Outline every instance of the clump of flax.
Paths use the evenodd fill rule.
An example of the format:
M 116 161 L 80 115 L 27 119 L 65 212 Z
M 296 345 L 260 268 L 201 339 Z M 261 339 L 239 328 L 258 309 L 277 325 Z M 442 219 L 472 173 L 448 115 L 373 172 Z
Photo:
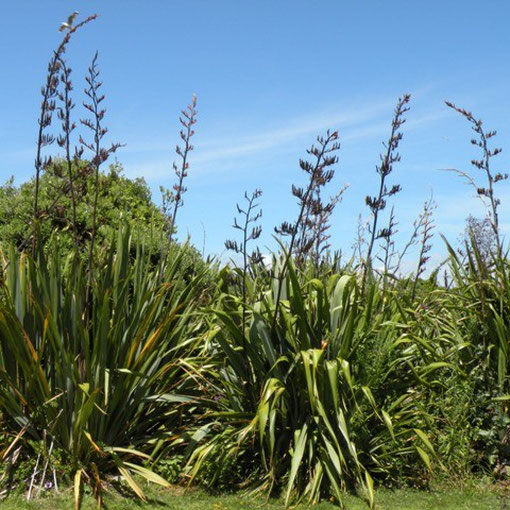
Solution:
M 481 154 L 480 159 L 474 159 L 470 161 L 474 168 L 481 171 L 485 174 L 486 183 L 483 187 L 476 183 L 476 179 L 471 176 L 466 172 L 455 169 L 450 169 L 467 181 L 475 190 L 477 195 L 481 200 L 487 212 L 487 216 L 493 230 L 496 242 L 496 257 L 501 259 L 502 253 L 502 245 L 500 235 L 498 209 L 501 200 L 495 196 L 494 189 L 494 185 L 499 182 L 508 179 L 508 174 L 498 172 L 494 173 L 491 166 L 492 157 L 493 158 L 502 152 L 502 148 L 489 148 L 490 141 L 498 132 L 494 130 L 485 131 L 482 120 L 478 119 L 469 111 L 459 107 L 448 101 L 444 103 L 450 108 L 454 110 L 464 117 L 471 125 L 472 130 L 476 133 L 476 137 L 471 139 L 471 144 L 481 149 Z
M 242 325 L 243 331 L 245 330 L 246 318 L 247 280 L 248 272 L 250 265 L 259 263 L 263 260 L 261 254 L 257 246 L 250 254 L 248 247 L 250 242 L 258 239 L 262 232 L 262 227 L 256 224 L 262 216 L 262 211 L 257 200 L 261 197 L 262 193 L 261 189 L 257 189 L 249 195 L 246 191 L 244 195 L 246 206 L 242 207 L 238 204 L 235 204 L 241 219 L 234 218 L 233 228 L 242 232 L 242 240 L 238 242 L 234 240 L 229 240 L 225 241 L 225 245 L 226 249 L 242 255 L 243 264 L 241 271 L 242 307 Z
M 375 242 L 379 239 L 383 239 L 391 233 L 387 228 L 379 229 L 378 225 L 380 214 L 386 207 L 387 199 L 395 195 L 401 191 L 401 187 L 398 183 L 388 187 L 386 180 L 393 170 L 394 164 L 400 161 L 401 157 L 398 151 L 399 144 L 403 137 L 403 133 L 400 130 L 406 120 L 404 116 L 409 110 L 410 95 L 405 93 L 397 102 L 392 120 L 391 131 L 388 141 L 383 144 L 385 148 L 384 153 L 380 155 L 380 164 L 376 166 L 376 171 L 379 176 L 379 187 L 377 195 L 373 196 L 366 196 L 365 201 L 370 210 L 372 219 L 368 227 L 369 238 L 364 263 L 364 267 L 362 283 L 362 292 L 364 292 L 367 278 L 372 269 L 372 258 Z

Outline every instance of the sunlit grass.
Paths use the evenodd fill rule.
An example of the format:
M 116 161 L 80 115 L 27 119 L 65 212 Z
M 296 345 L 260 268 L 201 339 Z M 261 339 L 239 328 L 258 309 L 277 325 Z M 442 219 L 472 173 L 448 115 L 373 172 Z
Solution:
M 461 489 L 442 489 L 427 491 L 409 490 L 377 490 L 377 508 L 383 510 L 499 510 L 510 506 L 510 497 L 487 487 L 474 486 Z M 153 489 L 147 491 L 150 498 L 148 503 L 141 503 L 133 498 L 125 498 L 113 493 L 105 497 L 105 503 L 110 510 L 138 509 L 150 510 L 171 508 L 173 510 L 218 510 L 243 509 L 247 510 L 265 508 L 272 510 L 285 508 L 283 500 L 244 496 L 237 494 L 214 496 L 199 490 L 194 490 L 187 493 L 177 487 L 169 490 Z M 72 507 L 72 493 L 68 491 L 58 496 L 50 496 L 27 502 L 23 499 L 13 497 L 1 503 L 2 510 L 66 510 Z M 353 496 L 347 496 L 345 500 L 346 510 L 359 510 L 366 509 L 366 504 L 361 500 Z M 86 496 L 83 502 L 83 510 L 96 509 L 98 505 L 92 497 Z M 331 503 L 324 502 L 312 508 L 319 510 L 331 510 L 338 507 Z M 301 507 L 307 508 L 306 504 Z

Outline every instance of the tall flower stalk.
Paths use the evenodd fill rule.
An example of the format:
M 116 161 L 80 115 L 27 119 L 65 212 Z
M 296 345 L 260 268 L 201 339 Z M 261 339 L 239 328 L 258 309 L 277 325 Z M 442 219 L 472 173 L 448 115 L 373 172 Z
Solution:
M 72 36 L 77 30 L 86 24 L 96 19 L 97 15 L 93 14 L 81 22 L 74 26 L 70 25 L 60 44 L 54 52 L 52 57 L 48 65 L 45 83 L 41 89 L 42 98 L 38 122 L 38 128 L 37 145 L 35 163 L 35 185 L 33 211 L 32 252 L 35 252 L 37 225 L 39 217 L 39 205 L 40 183 L 41 175 L 44 170 L 51 162 L 51 157 L 43 157 L 43 149 L 53 143 L 55 139 L 53 135 L 47 133 L 48 128 L 51 126 L 53 114 L 56 107 L 55 100 L 57 93 L 59 78 L 58 74 L 61 68 L 61 59 Z
M 393 269 L 393 265 L 392 262 L 395 255 L 395 243 L 394 238 L 397 232 L 397 224 L 394 211 L 394 207 L 392 206 L 389 217 L 387 227 L 381 230 L 379 236 L 382 240 L 382 256 L 378 257 L 383 266 L 383 288 L 386 288 L 388 277 Z
M 459 107 L 448 101 L 444 103 L 450 108 L 454 110 L 464 117 L 471 125 L 472 130 L 476 133 L 476 137 L 471 139 L 471 144 L 480 148 L 482 153 L 480 159 L 475 159 L 471 160 L 472 166 L 484 173 L 486 178 L 486 186 L 477 185 L 476 180 L 465 172 L 455 169 L 453 170 L 462 177 L 466 179 L 470 185 L 474 187 L 477 195 L 481 200 L 487 211 L 487 215 L 494 233 L 496 241 L 497 258 L 501 258 L 502 254 L 502 244 L 500 234 L 498 209 L 500 204 L 500 199 L 496 197 L 494 190 L 494 185 L 498 182 L 508 179 L 508 174 L 498 173 L 494 173 L 491 164 L 492 158 L 501 153 L 502 149 L 497 147 L 492 150 L 489 146 L 490 141 L 498 132 L 494 130 L 488 131 L 484 128 L 482 120 L 478 119 L 469 111 Z
M 433 217 L 433 212 L 436 207 L 435 203 L 432 197 L 424 204 L 421 214 L 417 220 L 421 230 L 420 235 L 420 248 L 416 271 L 411 294 L 411 299 L 414 300 L 416 296 L 418 281 L 426 269 L 426 265 L 430 258 L 429 253 L 432 247 L 430 243 L 433 237 L 434 222 Z
M 411 96 L 405 93 L 398 101 L 394 111 L 394 116 L 392 121 L 390 137 L 387 142 L 383 144 L 386 149 L 384 153 L 380 155 L 381 163 L 375 167 L 379 177 L 379 188 L 376 196 L 366 196 L 365 201 L 371 212 L 372 218 L 369 228 L 369 234 L 370 236 L 365 257 L 362 281 L 362 293 L 364 293 L 367 278 L 372 268 L 372 258 L 375 241 L 384 235 L 386 229 L 378 230 L 378 224 L 380 213 L 385 209 L 387 199 L 401 191 L 401 187 L 398 183 L 389 188 L 387 186 L 386 179 L 391 173 L 395 163 L 400 161 L 401 157 L 397 150 L 404 134 L 399 130 L 405 122 L 404 114 L 409 110 L 408 106 Z
M 317 146 L 313 145 L 306 152 L 314 158 L 311 162 L 302 159 L 298 162 L 300 167 L 309 177 L 306 189 L 292 185 L 292 194 L 298 199 L 299 207 L 298 215 L 294 223 L 283 222 L 280 226 L 275 228 L 276 233 L 290 238 L 288 249 L 284 255 L 283 262 L 278 275 L 278 282 L 272 326 L 273 332 L 277 322 L 283 284 L 290 259 L 296 246 L 304 247 L 303 236 L 303 231 L 307 226 L 307 219 L 311 211 L 312 206 L 313 194 L 318 186 L 330 181 L 334 174 L 332 168 L 338 161 L 338 156 L 333 153 L 340 149 L 337 131 L 332 132 L 328 130 L 325 137 L 319 136 L 317 140 Z
M 65 150 L 65 159 L 67 170 L 70 196 L 72 211 L 72 229 L 74 244 L 78 244 L 76 204 L 76 195 L 74 185 L 72 162 L 70 146 L 71 142 L 71 135 L 77 125 L 71 119 L 71 112 L 75 106 L 71 97 L 71 93 L 73 89 L 71 79 L 71 68 L 68 67 L 64 59 L 60 56 L 59 61 L 61 72 L 60 81 L 63 89 L 57 93 L 58 97 L 61 103 L 57 110 L 57 115 L 62 123 L 62 133 L 57 139 L 57 144 Z
M 330 219 L 333 212 L 337 204 L 341 201 L 347 187 L 345 184 L 336 195 L 330 197 L 328 201 L 324 201 L 321 196 L 321 188 L 319 185 L 315 191 L 310 219 L 310 234 L 309 234 L 311 245 L 310 249 L 311 259 L 315 267 L 319 267 L 325 253 L 326 255 L 331 246 L 329 242 L 331 236 L 328 232 L 331 226 Z
M 169 231 L 162 259 L 161 276 L 165 269 L 175 229 L 178 210 L 183 204 L 183 195 L 187 190 L 184 184 L 184 180 L 188 175 L 190 154 L 194 149 L 191 140 L 195 133 L 193 127 L 197 121 L 197 96 L 193 94 L 191 102 L 186 108 L 182 110 L 179 119 L 182 128 L 179 134 L 184 146 L 177 145 L 175 150 L 180 160 L 180 164 L 173 162 L 173 169 L 177 178 L 177 182 L 173 186 L 173 192 L 165 189 L 161 187 L 164 202 L 166 200 L 165 210 L 170 211 L 169 220 Z
M 262 212 L 257 201 L 262 194 L 262 190 L 256 189 L 250 196 L 246 191 L 244 197 L 247 204 L 245 210 L 237 203 L 237 210 L 241 217 L 241 225 L 235 217 L 233 227 L 242 232 L 242 239 L 241 244 L 234 240 L 226 240 L 225 247 L 229 250 L 242 255 L 243 259 L 242 276 L 241 284 L 242 288 L 242 330 L 245 331 L 246 319 L 247 283 L 247 276 L 249 264 L 261 260 L 261 256 L 258 248 L 249 255 L 248 248 L 248 243 L 259 238 L 262 232 L 262 227 L 258 225 L 252 226 L 255 223 L 262 217 Z
M 94 194 L 92 210 L 92 230 L 88 256 L 88 290 L 92 282 L 94 249 L 97 232 L 97 212 L 99 192 L 100 170 L 101 165 L 122 145 L 118 143 L 111 144 L 108 148 L 102 147 L 102 140 L 109 130 L 103 125 L 103 121 L 106 111 L 102 106 L 105 96 L 100 91 L 102 83 L 99 79 L 100 72 L 97 65 L 98 59 L 97 51 L 88 70 L 88 74 L 85 79 L 88 86 L 84 91 L 89 101 L 82 104 L 91 115 L 93 117 L 89 119 L 82 119 L 81 123 L 91 131 L 92 135 L 92 140 L 88 142 L 81 137 L 79 142 L 91 152 L 93 156 L 91 162 L 94 173 Z

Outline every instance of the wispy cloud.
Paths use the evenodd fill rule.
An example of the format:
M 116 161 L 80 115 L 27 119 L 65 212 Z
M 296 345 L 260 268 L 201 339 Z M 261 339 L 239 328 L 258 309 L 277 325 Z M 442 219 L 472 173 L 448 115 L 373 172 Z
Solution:
M 331 110 L 312 115 L 294 117 L 286 120 L 284 126 L 275 124 L 241 136 L 234 134 L 231 127 L 222 130 L 221 138 L 212 138 L 206 139 L 200 144 L 200 148 L 214 155 L 218 151 L 223 149 L 226 144 L 242 147 L 248 152 L 261 150 L 293 141 L 311 133 L 315 133 L 328 128 L 339 129 L 348 126 L 354 126 L 366 122 L 391 109 L 393 102 L 389 100 L 375 102 L 361 109 L 335 107 L 332 114 Z M 146 152 L 169 151 L 169 142 L 153 141 L 130 143 L 125 152 Z M 202 138 L 206 137 L 208 133 L 204 133 Z M 216 126 L 212 126 L 212 130 L 216 130 Z M 239 121 L 233 123 L 238 125 Z
M 389 135 L 390 124 L 390 120 L 386 119 L 372 123 L 366 123 L 365 125 L 358 127 L 353 127 L 347 130 L 341 138 L 341 140 L 350 142 L 365 139 L 369 137 Z M 407 132 L 420 128 L 422 126 L 433 123 L 446 117 L 448 112 L 441 110 L 430 112 L 431 113 L 421 114 L 416 118 L 406 121 L 404 129 Z
M 280 150 L 302 142 L 305 137 L 312 139 L 318 134 L 324 133 L 326 129 L 339 129 L 341 141 L 351 143 L 375 136 L 383 137 L 388 133 L 391 111 L 394 101 L 388 100 L 379 101 L 360 109 L 351 108 L 341 113 L 337 107 L 335 113 L 323 113 L 316 115 L 289 119 L 284 126 L 274 126 L 238 136 L 230 132 L 223 132 L 221 138 L 213 139 L 200 144 L 193 158 L 193 164 L 201 171 L 207 167 L 212 168 L 214 163 L 227 160 L 231 162 L 246 156 L 268 151 Z M 133 147 L 127 152 L 132 154 L 150 151 L 154 152 L 165 151 L 165 156 L 161 158 L 153 158 L 152 162 L 145 157 L 143 165 L 130 165 L 129 175 L 136 175 L 139 170 L 149 179 L 155 179 L 167 174 L 171 156 L 168 152 L 168 145 L 148 144 L 141 146 Z M 441 119 L 447 114 L 444 110 L 414 114 L 415 118 L 406 122 L 406 130 L 412 130 Z M 204 132 L 203 137 L 208 135 Z
M 201 156 L 203 160 L 217 159 L 236 154 L 243 155 L 289 144 L 299 140 L 306 136 L 319 134 L 327 129 L 336 129 L 343 130 L 372 121 L 391 106 L 391 102 L 383 101 L 369 106 L 363 109 L 352 110 L 345 112 L 341 112 L 289 119 L 284 126 L 270 128 L 261 132 L 251 133 L 247 135 L 230 139 L 213 140 L 203 145 L 205 150 Z

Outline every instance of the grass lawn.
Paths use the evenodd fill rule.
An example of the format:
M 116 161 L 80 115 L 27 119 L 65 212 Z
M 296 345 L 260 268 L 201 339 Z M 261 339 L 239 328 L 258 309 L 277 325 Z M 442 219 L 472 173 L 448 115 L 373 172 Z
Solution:
M 461 489 L 457 488 L 434 490 L 429 492 L 410 490 L 381 490 L 376 494 L 377 508 L 383 510 L 510 510 L 510 493 L 506 496 L 483 487 L 468 487 Z M 136 509 L 143 510 L 167 509 L 178 510 L 245 510 L 265 508 L 269 510 L 284 509 L 282 500 L 264 500 L 266 498 L 235 495 L 212 496 L 196 489 L 185 493 L 180 489 L 166 490 L 149 491 L 150 502 L 144 504 L 134 499 L 121 497 L 112 493 L 106 499 L 106 508 L 110 510 Z M 73 508 L 72 493 L 69 491 L 63 495 L 43 497 L 29 503 L 20 497 L 12 497 L 0 503 L 0 510 L 67 510 Z M 364 502 L 352 496 L 348 496 L 345 502 L 347 510 L 367 510 Z M 87 510 L 97 509 L 96 503 L 89 497 L 84 497 L 82 509 Z M 332 510 L 339 507 L 329 503 L 322 503 L 313 508 L 320 510 Z

